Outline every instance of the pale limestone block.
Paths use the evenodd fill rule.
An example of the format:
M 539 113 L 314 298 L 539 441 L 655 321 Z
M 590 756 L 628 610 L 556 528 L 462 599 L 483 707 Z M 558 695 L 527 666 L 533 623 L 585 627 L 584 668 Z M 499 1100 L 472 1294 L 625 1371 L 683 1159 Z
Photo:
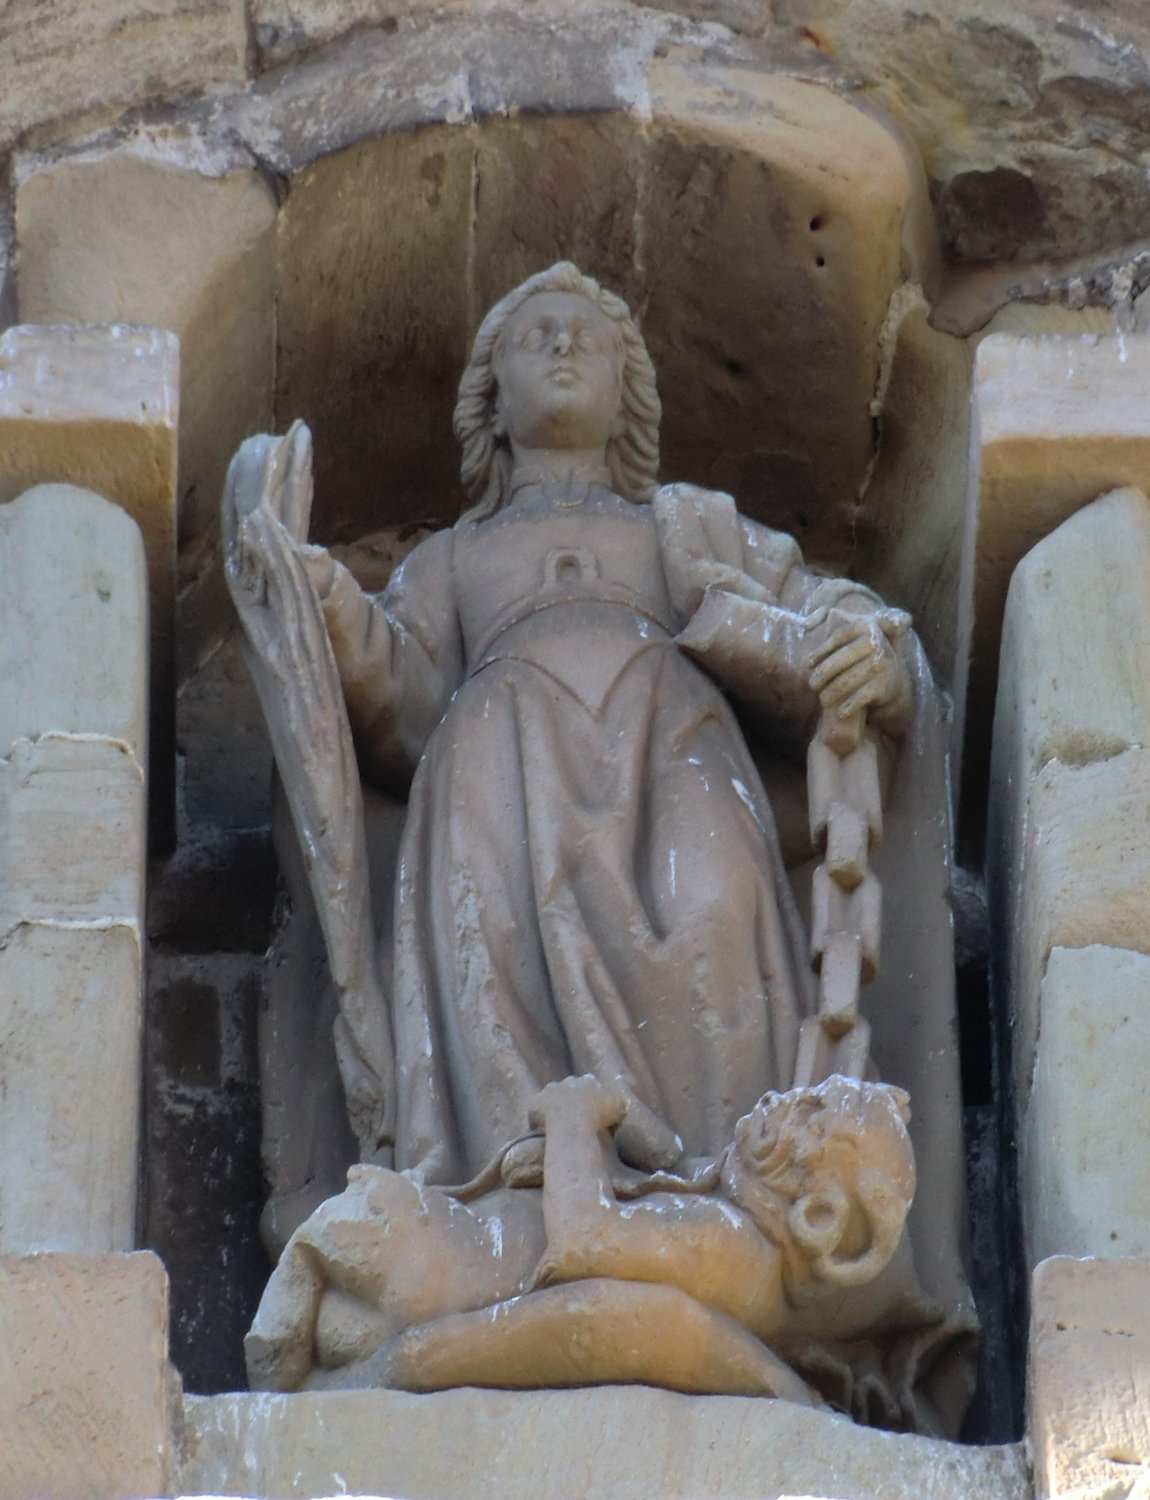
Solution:
M 14 1251 L 38 1248 L 96 1252 L 130 1248 L 134 1242 L 137 1184 L 143 907 L 146 821 L 147 657 L 145 564 L 139 529 L 118 507 L 89 492 L 57 485 L 41 487 L 0 509 L 0 781 L 0 1139 L 19 1146 L 0 1153 L 0 1247 Z
M 1055 947 L 1078 948 L 1096 944 L 1148 953 L 1150 944 L 1150 749 L 1138 748 L 1081 767 L 1050 761 L 1032 781 L 1026 801 L 1025 832 L 1018 869 L 1017 929 L 1009 973 L 1011 1008 L 1015 1024 L 1015 1072 L 1019 1106 L 1025 1109 L 1041 1023 L 1038 996 L 1048 957 Z
M 98 1256 L 42 1255 L 0 1257 L 0 1451 L 0 1500 L 28 1500 L 32 1496 L 60 1500 L 121 1500 L 169 1493 L 167 1478 L 171 1460 L 170 1377 L 167 1359 L 168 1282 L 159 1259 L 149 1253 Z
M 39 483 L 58 482 L 81 485 L 116 502 L 137 522 L 143 536 L 148 566 L 151 655 L 151 748 L 157 828 L 161 827 L 171 802 L 174 771 L 174 637 L 175 537 L 179 355 L 177 337 L 165 331 L 116 325 L 102 328 L 15 326 L 0 336 L 0 504 Z
M 423 1395 L 376 1391 L 291 1395 L 238 1395 L 187 1399 L 178 1483 L 184 1494 L 227 1493 L 265 1496 L 365 1494 L 432 1500 L 570 1500 L 571 1496 L 611 1496 L 613 1500 L 687 1500 L 778 1500 L 789 1495 L 836 1500 L 1029 1500 L 1030 1490 L 1021 1446 L 969 1448 L 914 1436 L 898 1436 L 856 1426 L 845 1418 L 777 1401 L 727 1397 L 695 1398 L 634 1386 L 530 1393 L 463 1390 Z
M 1012 572 L 1030 548 L 1099 494 L 1125 485 L 1150 490 L 1150 406 L 1144 398 L 1150 374 L 1150 338 L 1144 335 L 1023 337 L 1004 333 L 982 339 L 975 358 L 970 469 L 959 608 L 956 708 L 967 729 L 967 755 L 977 770 L 987 755 L 1004 606 Z
M 1150 956 L 1094 944 L 1080 949 L 1055 948 L 1050 955 L 1039 996 L 1039 1043 L 1029 1098 L 1020 1129 L 1020 1171 L 1023 1218 L 1030 1266 L 1053 1254 L 1108 1257 L 1150 1255 L 1150 1226 L 1145 1209 L 1150 1200 L 1150 1096 L 1146 1090 L 1145 1062 L 1150 1053 Z
M 129 145 L 68 156 L 23 159 L 16 177 L 16 232 L 20 255 L 18 306 L 22 323 L 135 324 L 170 330 L 179 336 L 180 372 L 179 451 L 181 540 L 200 535 L 215 524 L 228 458 L 247 435 L 271 427 L 274 350 L 275 202 L 271 189 L 241 153 L 210 152 L 191 135 L 169 131 L 158 137 L 137 136 Z
M 0 146 L 6 146 L 33 125 L 95 109 L 109 109 L 216 83 L 243 83 L 246 67 L 246 30 L 244 0 L 198 0 L 193 6 L 179 0 L 62 0 L 10 0 L 0 11 L 0 74 L 5 80 L 0 96 Z
M 1012 576 L 1005 615 L 995 739 L 1011 756 L 1010 775 L 1029 779 L 1053 758 L 1074 766 L 1105 759 L 1124 749 L 1150 743 L 1150 695 L 1146 683 L 1146 663 L 1150 658 L 1150 502 L 1139 490 L 1125 489 L 1106 495 L 1082 509 L 1029 551 Z
M 1150 695 L 1144 683 L 1144 663 L 1150 653 L 1150 505 L 1138 491 L 1122 490 L 1089 504 L 1030 551 L 1015 571 L 1008 595 L 994 732 L 989 829 L 990 906 L 997 928 L 998 964 L 1014 1019 L 1016 1082 L 1023 1104 L 1029 1087 L 1038 1021 L 1038 992 L 1050 947 L 1098 943 L 1143 950 L 1143 886 L 1150 872 L 1138 828 L 1146 809 L 1144 744 L 1150 743 Z
M 1029 1426 L 1037 1500 L 1143 1500 L 1150 1488 L 1150 1261 L 1142 1259 L 1079 1260 L 1059 1256 L 1039 1264 L 1033 1276 L 1029 1382 Z
M 0 1134 L 7 1144 L 0 1167 L 0 1249 L 15 1252 L 38 1249 L 95 1252 L 131 1249 L 135 1243 L 140 1072 L 140 936 L 124 923 L 76 929 L 58 922 L 22 923 L 9 933 L 0 954 Z

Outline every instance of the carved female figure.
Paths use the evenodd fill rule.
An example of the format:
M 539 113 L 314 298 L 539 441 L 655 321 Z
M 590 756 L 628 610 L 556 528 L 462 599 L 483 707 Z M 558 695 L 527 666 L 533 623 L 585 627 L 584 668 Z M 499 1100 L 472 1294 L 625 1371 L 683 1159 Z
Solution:
M 586 1072 L 622 1092 L 628 1107 L 615 1141 L 623 1161 L 648 1172 L 720 1150 L 765 1088 L 791 1086 L 799 1024 L 814 1008 L 808 948 L 783 869 L 769 803 L 733 712 L 716 683 L 675 642 L 710 588 L 776 603 L 812 621 L 808 660 L 793 707 L 800 718 L 815 701 L 846 716 L 864 709 L 895 730 L 907 715 L 910 689 L 898 655 L 875 623 L 877 601 L 865 589 L 808 572 L 792 539 L 737 517 L 731 499 L 682 485 L 656 490 L 658 402 L 649 356 L 623 302 L 565 263 L 529 280 L 495 307 L 480 328 L 455 413 L 471 510 L 413 551 L 380 597 L 370 597 L 321 549 L 297 547 L 320 599 L 360 757 L 368 777 L 411 782 L 387 959 L 396 1065 L 395 1164 L 434 1182 L 464 1181 L 521 1131 L 529 1101 L 548 1080 Z
M 362 1161 L 397 1169 L 369 1181 L 421 1204 L 425 1185 L 483 1182 L 493 1161 L 505 1186 L 475 1214 L 526 1211 L 521 1185 L 546 1187 L 559 1157 L 523 1127 L 546 1085 L 583 1074 L 614 1103 L 604 1171 L 639 1197 L 660 1181 L 703 1181 L 765 1092 L 819 1081 L 805 1042 L 828 1016 L 786 872 L 770 803 L 725 689 L 771 730 L 804 745 L 819 720 L 823 747 L 863 721 L 897 736 L 915 708 L 898 622 L 865 587 L 812 572 L 792 539 L 739 516 L 730 497 L 685 485 L 657 486 L 659 404 L 649 355 L 624 303 L 564 262 L 510 292 L 480 325 L 455 412 L 470 508 L 455 525 L 417 545 L 380 595 L 365 594 L 345 567 L 305 541 L 310 485 L 306 429 L 246 443 L 232 467 L 224 507 L 229 574 L 316 900 L 340 1007 L 336 1048 Z M 837 1305 L 841 1336 L 854 1339 L 877 1309 L 909 1382 L 941 1370 L 946 1421 L 957 1422 L 968 1388 L 959 1346 L 973 1325 L 949 1218 L 932 1230 L 929 1269 L 950 1316 L 922 1299 L 904 1239 L 876 1301 Z M 300 1230 L 271 1285 L 248 1351 L 273 1384 L 329 1362 L 308 1335 L 326 1284 L 337 1307 L 360 1254 L 316 1280 L 310 1239 L 349 1207 L 336 1199 Z M 392 911 L 377 941 L 369 916 L 360 775 L 384 789 L 408 789 Z M 618 1294 L 535 1291 L 518 1317 L 526 1351 L 549 1316 L 584 1318 L 601 1331 L 636 1294 L 625 1275 Z M 475 1333 L 433 1322 L 447 1364 L 421 1381 L 480 1381 L 506 1366 L 505 1344 L 458 1363 Z M 570 1264 L 549 1240 L 561 1193 L 552 1185 L 547 1247 L 560 1276 L 615 1285 L 575 1228 Z M 299 1194 L 270 1235 L 280 1249 L 319 1199 Z M 366 1214 L 362 1252 L 390 1265 L 383 1227 Z M 695 1317 L 682 1285 L 666 1285 L 658 1316 Z M 691 1208 L 685 1221 L 726 1222 L 727 1206 Z M 636 1222 L 655 1230 L 665 1207 L 657 1192 Z M 363 1357 L 361 1307 L 345 1334 Z M 448 1188 L 443 1207 L 471 1200 L 471 1188 Z M 849 1380 L 854 1355 L 842 1353 L 835 1367 Z M 830 1185 L 835 1203 L 850 1202 L 845 1182 Z M 918 1410 L 906 1394 L 890 1410 Z

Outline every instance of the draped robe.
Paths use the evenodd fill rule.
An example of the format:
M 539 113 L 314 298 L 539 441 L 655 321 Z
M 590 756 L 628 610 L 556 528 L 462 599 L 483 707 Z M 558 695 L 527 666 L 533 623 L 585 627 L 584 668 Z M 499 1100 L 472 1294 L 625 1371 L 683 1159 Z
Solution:
M 522 487 L 509 506 L 482 522 L 466 519 L 417 546 L 380 596 L 368 596 L 341 567 L 321 602 L 366 776 L 389 786 L 414 770 L 399 857 L 393 920 L 382 936 L 381 973 L 391 991 L 398 1077 L 396 1164 L 435 1182 L 463 1182 L 526 1127 L 527 1102 L 547 1080 L 585 1071 L 623 1087 L 631 1103 L 616 1146 L 629 1164 L 649 1171 L 722 1150 L 736 1123 L 766 1089 L 791 1086 L 799 1024 L 816 1004 L 807 944 L 785 874 L 770 804 L 732 709 L 718 685 L 674 641 L 711 587 L 744 588 L 791 611 L 807 611 L 828 583 L 805 568 L 794 540 L 737 516 L 730 498 L 687 488 L 661 491 L 654 505 L 631 504 L 599 484 L 574 494 Z M 836 601 L 867 612 L 878 603 L 864 588 L 836 583 Z M 795 714 L 810 716 L 814 699 L 801 687 Z

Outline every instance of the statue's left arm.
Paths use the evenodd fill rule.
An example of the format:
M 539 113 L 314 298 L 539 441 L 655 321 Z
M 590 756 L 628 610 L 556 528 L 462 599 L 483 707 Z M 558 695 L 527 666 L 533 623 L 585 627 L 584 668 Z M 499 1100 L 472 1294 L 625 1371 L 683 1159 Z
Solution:
M 665 572 L 673 603 L 686 623 L 678 641 L 750 706 L 809 728 L 818 710 L 846 719 L 866 712 L 872 725 L 897 735 L 908 725 L 913 708 L 911 681 L 898 642 L 909 621 L 901 611 L 887 609 L 874 593 L 854 581 L 824 577 L 807 567 L 795 539 L 740 516 L 730 495 L 675 484 L 658 491 L 654 504 Z

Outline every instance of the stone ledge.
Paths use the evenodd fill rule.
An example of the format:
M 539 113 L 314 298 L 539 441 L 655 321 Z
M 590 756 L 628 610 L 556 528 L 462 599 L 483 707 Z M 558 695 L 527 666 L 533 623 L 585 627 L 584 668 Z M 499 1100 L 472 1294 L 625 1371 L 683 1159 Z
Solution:
M 977 1448 L 861 1428 L 841 1417 L 775 1401 L 720 1397 L 690 1397 L 643 1387 L 602 1388 L 532 1393 L 462 1390 L 422 1396 L 380 1391 L 288 1395 L 233 1395 L 187 1399 L 178 1483 L 186 1494 L 249 1496 L 391 1495 L 410 1500 L 473 1500 L 490 1495 L 505 1500 L 570 1500 L 577 1496 L 611 1496 L 615 1500 L 721 1497 L 730 1500 L 780 1500 L 789 1495 L 843 1500 L 1029 1500 L 1030 1489 L 1021 1445 Z

